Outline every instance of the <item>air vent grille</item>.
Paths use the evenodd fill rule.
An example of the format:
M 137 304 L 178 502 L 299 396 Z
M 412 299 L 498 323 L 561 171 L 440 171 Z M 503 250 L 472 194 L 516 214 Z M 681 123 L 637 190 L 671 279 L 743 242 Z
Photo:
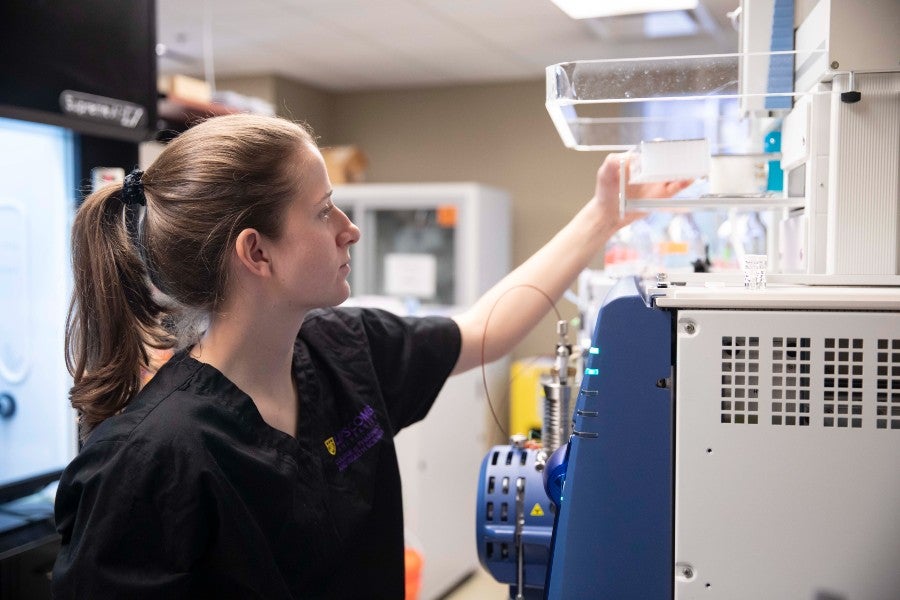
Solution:
M 722 423 L 747 424 L 757 424 L 759 409 L 759 337 L 723 336 L 721 347 L 721 411 L 720 418 Z
M 877 372 L 876 383 L 876 428 L 881 429 L 889 429 L 900 430 L 900 339 L 877 339 L 877 347 L 876 368 Z
M 774 337 L 772 341 L 772 383 L 771 421 L 772 425 L 797 426 L 810 426 L 810 394 L 811 342 L 810 338 L 784 337 Z
M 900 339 L 867 337 L 823 337 L 783 336 L 765 337 L 729 335 L 720 337 L 720 375 L 719 422 L 731 425 L 768 423 L 778 428 L 821 426 L 828 428 L 860 429 L 873 426 L 885 430 L 900 430 Z
M 863 382 L 864 340 L 860 338 L 825 338 L 824 343 L 825 349 L 823 357 L 824 374 L 823 391 L 824 425 L 828 427 L 844 427 L 861 428 L 863 409 Z

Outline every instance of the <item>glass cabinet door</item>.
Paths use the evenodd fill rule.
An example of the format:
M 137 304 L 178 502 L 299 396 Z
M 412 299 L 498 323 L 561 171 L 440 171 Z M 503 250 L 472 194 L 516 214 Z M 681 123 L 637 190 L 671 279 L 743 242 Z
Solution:
M 456 206 L 404 209 L 378 209 L 370 212 L 369 233 L 373 236 L 365 246 L 371 254 L 366 262 L 372 272 L 366 276 L 373 294 L 402 297 L 412 297 L 424 302 L 448 305 L 454 304 L 456 299 L 455 278 L 455 256 Z

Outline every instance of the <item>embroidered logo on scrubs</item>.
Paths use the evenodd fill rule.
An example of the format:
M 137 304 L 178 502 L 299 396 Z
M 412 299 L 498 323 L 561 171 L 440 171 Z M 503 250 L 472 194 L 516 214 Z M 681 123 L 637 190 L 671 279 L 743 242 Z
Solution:
M 341 472 L 360 458 L 379 441 L 384 437 L 384 432 L 378 421 L 374 409 L 368 405 L 340 431 L 324 441 L 325 446 L 329 453 L 336 457 L 336 464 Z

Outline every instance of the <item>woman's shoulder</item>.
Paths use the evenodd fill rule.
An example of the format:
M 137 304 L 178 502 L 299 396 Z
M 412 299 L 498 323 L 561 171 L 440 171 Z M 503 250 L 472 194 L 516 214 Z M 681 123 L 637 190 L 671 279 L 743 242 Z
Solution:
M 113 472 L 122 469 L 126 471 L 141 470 L 145 472 L 162 464 L 175 462 L 189 464 L 190 460 L 179 460 L 178 456 L 188 457 L 195 454 L 200 442 L 192 431 L 197 431 L 197 423 L 192 419 L 189 411 L 176 410 L 184 393 L 175 393 L 168 401 L 150 405 L 142 403 L 107 419 L 93 430 L 86 439 L 78 455 L 71 466 L 80 470 Z
M 222 426 L 210 423 L 200 407 L 202 399 L 192 390 L 180 386 L 164 392 L 150 382 L 124 411 L 105 420 L 90 433 L 78 454 L 65 470 L 60 486 L 77 496 L 99 485 L 105 489 L 116 489 L 120 494 L 155 495 L 158 487 L 192 486 L 206 473 L 216 469 L 215 450 L 209 439 L 209 430 L 222 431 Z
M 132 410 L 117 414 L 105 420 L 89 434 L 79 452 L 63 473 L 58 494 L 60 498 L 78 499 L 83 494 L 100 488 L 117 490 L 118 494 L 146 494 L 166 477 L 165 473 L 179 464 L 178 472 L 183 472 L 182 466 L 192 466 L 188 457 L 195 453 L 189 438 L 183 434 L 184 426 L 166 428 L 155 419 L 146 417 L 143 410 Z
M 197 416 L 198 399 L 185 378 L 175 383 L 164 365 L 123 411 L 105 420 L 90 433 L 78 454 L 62 474 L 56 496 L 55 509 L 58 529 L 65 539 L 79 535 L 79 521 L 99 519 L 106 523 L 113 523 L 129 514 L 137 506 L 152 506 L 161 501 L 168 505 L 175 501 L 187 505 L 196 504 L 207 489 L 198 482 L 209 480 L 208 474 L 216 467 L 209 446 L 202 438 L 203 427 Z M 104 531 L 104 525 L 94 531 Z M 146 522 L 136 526 L 147 527 Z
M 196 437 L 195 433 L 208 411 L 203 409 L 210 403 L 204 398 L 201 374 L 202 364 L 182 354 L 177 354 L 162 366 L 122 411 L 105 420 L 92 431 L 86 440 L 82 452 L 89 451 L 92 447 L 113 446 L 126 443 L 133 447 L 146 448 L 148 453 L 152 454 L 176 442 L 184 444 Z

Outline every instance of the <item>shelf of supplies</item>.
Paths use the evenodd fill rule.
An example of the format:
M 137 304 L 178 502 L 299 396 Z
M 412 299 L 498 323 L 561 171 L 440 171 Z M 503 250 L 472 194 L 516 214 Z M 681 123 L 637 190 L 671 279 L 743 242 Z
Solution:
M 231 114 L 239 112 L 225 105 L 209 102 L 203 102 L 171 96 L 159 99 L 158 106 L 158 113 L 160 118 L 176 122 L 189 122 L 197 119 L 220 115 Z
M 170 95 L 159 99 L 157 105 L 157 109 L 159 121 L 157 137 L 158 141 L 168 141 L 195 124 L 209 117 L 236 113 L 241 112 L 225 105 L 209 102 L 203 102 Z

